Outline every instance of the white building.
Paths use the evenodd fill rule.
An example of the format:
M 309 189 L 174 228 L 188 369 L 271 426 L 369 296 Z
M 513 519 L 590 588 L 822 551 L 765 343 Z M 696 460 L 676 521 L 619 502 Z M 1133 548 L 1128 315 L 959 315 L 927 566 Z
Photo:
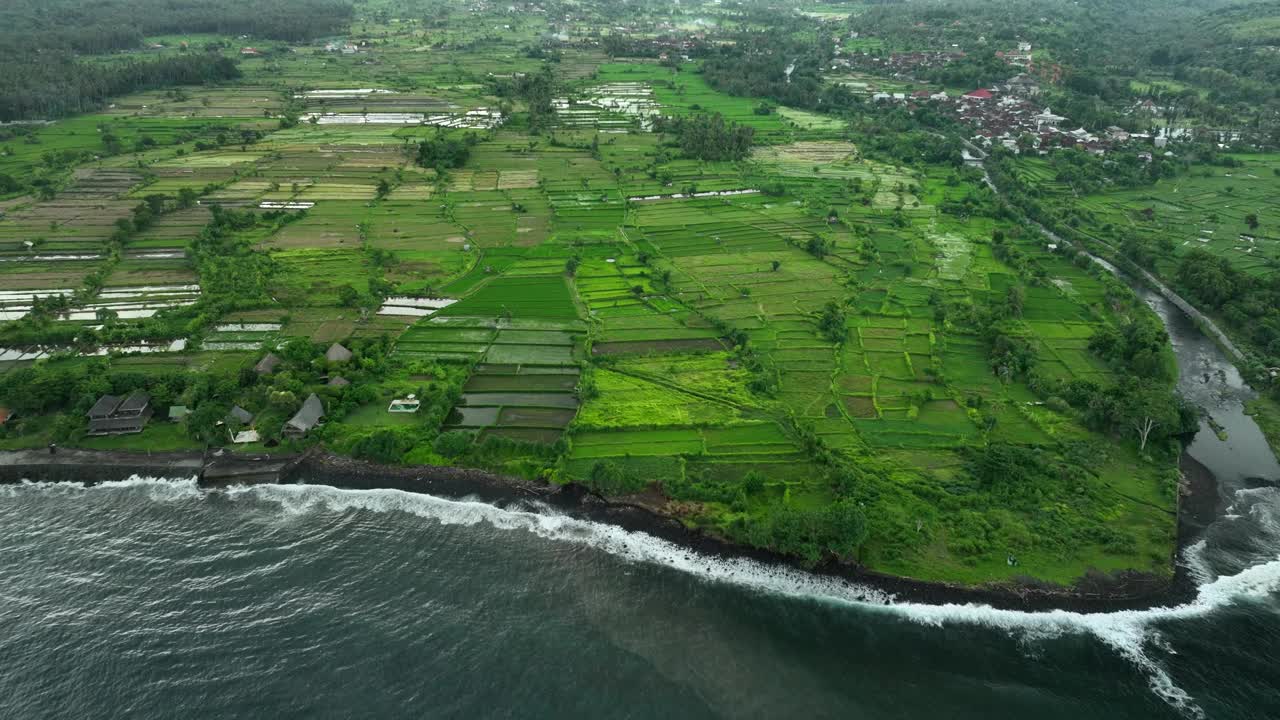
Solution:
M 416 413 L 420 408 L 420 401 L 416 398 L 414 394 L 410 394 L 404 399 L 397 398 L 392 400 L 388 408 L 388 413 Z
M 1067 118 L 1053 114 L 1050 108 L 1046 107 L 1042 113 L 1035 115 L 1032 119 L 1036 121 L 1038 130 L 1046 125 L 1053 127 Z

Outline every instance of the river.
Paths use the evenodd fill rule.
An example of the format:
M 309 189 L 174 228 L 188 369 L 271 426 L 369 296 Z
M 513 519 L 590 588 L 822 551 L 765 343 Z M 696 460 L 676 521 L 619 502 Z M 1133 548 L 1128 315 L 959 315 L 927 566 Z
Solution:
M 748 561 L 704 557 L 648 536 L 526 505 L 507 507 L 391 491 L 348 491 L 303 485 L 201 490 L 193 482 L 144 479 L 98 484 L 32 484 L 0 487 L 0 718 L 347 718 L 351 717 L 826 718 L 1280 718 L 1280 492 L 1250 478 L 1280 479 L 1280 467 L 1241 405 L 1250 392 L 1222 353 L 1160 295 L 1139 291 L 1168 324 L 1181 367 L 1179 387 L 1225 430 L 1224 441 L 1207 421 L 1187 451 L 1220 478 L 1220 512 L 1184 557 L 1199 585 L 1196 598 L 1183 606 L 1101 614 L 1025 613 L 971 605 L 935 606 L 893 601 L 868 588 Z
M 1173 345 L 1179 367 L 1178 392 L 1207 413 L 1185 452 L 1211 471 L 1218 480 L 1219 507 L 1202 540 L 1191 549 L 1190 558 L 1203 578 L 1238 572 L 1247 567 L 1276 560 L 1280 553 L 1274 541 L 1280 531 L 1280 465 L 1257 424 L 1245 411 L 1245 404 L 1256 396 L 1226 355 L 1188 316 L 1163 295 L 1144 286 L 1133 284 L 1135 291 L 1163 320 Z

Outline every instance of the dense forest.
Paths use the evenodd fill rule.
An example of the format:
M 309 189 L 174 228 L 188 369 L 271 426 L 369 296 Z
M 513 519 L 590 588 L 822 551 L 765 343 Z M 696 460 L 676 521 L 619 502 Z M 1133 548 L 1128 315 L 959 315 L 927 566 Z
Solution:
M 655 130 L 672 133 L 677 136 L 679 145 L 685 156 L 708 161 L 745 159 L 749 153 L 754 135 L 754 128 L 727 121 L 719 114 L 700 113 L 689 117 L 666 118 L 662 117 L 655 118 Z
M 1197 305 L 1219 313 L 1233 327 L 1241 331 L 1273 361 L 1280 356 L 1280 275 L 1272 273 L 1264 276 L 1254 276 L 1237 269 L 1225 258 L 1194 248 L 1179 260 L 1176 278 L 1181 288 L 1186 290 Z
M 173 33 L 243 34 L 258 37 L 295 41 L 338 32 L 351 18 L 352 6 L 341 0 L 291 0 L 286 3 L 264 5 L 243 0 L 214 0 L 196 3 L 179 0 L 110 0 L 89 4 L 68 0 L 33 2 L 26 0 L 6 4 L 0 11 L 0 61 L 8 70 L 0 80 L 0 121 L 58 118 L 94 109 L 114 95 L 164 86 L 215 82 L 239 76 L 232 63 L 221 56 L 193 49 L 180 55 L 102 63 L 83 62 L 77 56 L 139 49 L 145 36 Z
M 353 6 L 344 0 L 292 0 L 276 3 L 262 3 L 249 0 L 101 0 L 91 3 L 75 0 L 15 0 L 0 7 L 0 46 L 5 52 L 20 55 L 34 49 L 47 51 L 58 48 L 83 53 L 98 53 L 139 47 L 144 36 L 180 33 L 200 33 L 253 36 L 291 41 L 303 40 L 337 32 L 349 22 L 353 13 Z
M 831 59 L 831 47 L 804 39 L 799 39 L 784 25 L 764 33 L 743 33 L 734 44 L 721 47 L 717 53 L 704 61 L 702 71 L 708 83 L 717 90 L 739 96 L 764 97 L 785 105 L 813 110 L 838 111 L 847 109 L 861 102 L 846 86 L 822 82 L 821 70 Z
M 204 84 L 237 78 L 241 75 L 233 60 L 216 53 L 193 54 L 109 64 L 80 63 L 67 56 L 56 56 L 43 62 L 24 66 L 21 72 L 0 76 L 0 120 L 37 119 L 61 117 L 93 110 L 102 105 L 111 97 L 135 91 L 178 85 Z
M 930 3 L 880 3 L 850 17 L 849 29 L 926 49 L 955 45 L 970 49 L 976 36 L 995 48 L 1008 47 L 1023 39 L 1052 51 L 1054 57 L 1075 66 L 1101 64 L 1132 66 L 1146 60 L 1152 48 L 1161 45 L 1170 34 L 1179 33 L 1201 15 L 1230 4 L 1227 0 L 1081 0 L 1069 3 L 1047 2 L 1040 0 L 970 0 L 966 2 Z

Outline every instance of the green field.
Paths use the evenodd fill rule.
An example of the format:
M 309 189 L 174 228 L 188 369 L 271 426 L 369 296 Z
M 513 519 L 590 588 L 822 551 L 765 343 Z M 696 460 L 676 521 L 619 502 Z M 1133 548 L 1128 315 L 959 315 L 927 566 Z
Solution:
M 241 449 L 295 451 L 314 444 L 380 462 L 456 464 L 558 483 L 581 482 L 610 496 L 635 497 L 719 537 L 817 559 L 826 540 L 796 544 L 781 535 L 838 507 L 866 521 L 856 559 L 875 570 L 972 585 L 1024 576 L 1066 585 L 1093 570 L 1169 573 L 1174 527 L 1168 448 L 1140 455 L 1132 438 L 1093 430 L 1084 411 L 1053 395 L 1073 383 L 1116 384 L 1118 372 L 1089 348 L 1093 335 L 1121 325 L 1104 280 L 1051 252 L 998 208 L 976 177 L 953 167 L 889 159 L 850 128 L 850 118 L 715 91 L 693 61 L 607 56 L 595 44 L 555 41 L 553 61 L 533 50 L 554 32 L 583 38 L 614 21 L 589 14 L 562 24 L 536 13 L 518 20 L 497 7 L 447 8 L 428 28 L 419 10 L 361 2 L 349 39 L 368 41 L 352 54 L 324 51 L 325 41 L 272 44 L 270 55 L 239 58 L 243 77 L 231 83 L 130 94 L 98 113 L 43 125 L 0 157 L 0 173 L 46 178 L 48 191 L 16 193 L 0 205 L 0 338 L 22 358 L 0 361 L 0 375 L 40 389 L 0 398 L 24 411 L 0 436 L 2 447 L 32 447 L 51 440 L 84 447 L 177 449 L 230 444 L 230 407 L 247 409 L 262 439 Z M 1250 272 L 1264 272 L 1275 259 L 1277 158 L 1254 155 L 1241 168 L 1169 179 L 1151 188 L 1081 197 L 1078 204 L 1097 223 L 1218 253 Z M 148 389 L 160 414 L 181 403 L 199 411 L 183 424 L 156 419 L 142 435 L 87 438 L 83 415 L 98 394 Z M 652 132 L 652 116 L 689 117 L 707 112 L 755 129 L 753 148 L 739 160 L 703 160 L 682 150 L 678 137 Z M 553 113 L 536 129 L 528 100 L 502 83 L 545 69 L 550 76 Z M 282 426 L 314 392 L 328 419 L 299 439 L 282 436 Z M 1008 487 L 981 477 L 984 459 L 1017 457 L 1028 486 Z M 418 165 L 418 142 L 464 145 L 466 159 L 429 168 Z M 1041 159 L 1020 161 L 1022 177 L 1063 198 L 1071 191 Z M 1025 366 L 1012 372 L 993 359 L 994 337 L 1023 349 Z M 840 19 L 848 7 L 810 6 L 810 18 Z M 1263 229 L 1245 243 L 1244 215 L 1256 211 Z M 736 11 L 706 2 L 699 11 L 727 21 Z M 388 411 L 411 394 L 422 405 L 414 414 Z M 282 359 L 270 374 L 253 370 L 268 351 Z M 324 358 L 333 342 L 355 352 L 349 361 Z M 882 41 L 865 37 L 845 47 L 879 51 Z M 1011 263 L 1008 246 L 1031 260 Z

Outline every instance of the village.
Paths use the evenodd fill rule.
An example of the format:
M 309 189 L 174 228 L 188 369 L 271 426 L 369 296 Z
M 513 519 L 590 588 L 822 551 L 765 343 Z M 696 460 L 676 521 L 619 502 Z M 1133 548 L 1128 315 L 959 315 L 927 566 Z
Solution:
M 1059 148 L 1076 148 L 1101 156 L 1119 147 L 1148 145 L 1163 150 L 1171 140 L 1188 136 L 1174 132 L 1135 132 L 1113 125 L 1095 133 L 1079 125 L 1073 128 L 1071 118 L 1055 113 L 1046 100 L 1050 88 L 1061 81 L 1062 67 L 1055 63 L 1035 63 L 1030 42 L 1019 42 L 1015 49 L 995 51 L 994 56 L 1010 66 L 1011 75 L 1003 82 L 957 94 L 940 89 L 920 89 L 909 92 L 891 92 L 879 89 L 875 82 L 864 83 L 869 101 L 878 104 L 901 104 L 913 109 L 928 106 L 962 122 L 974 131 L 968 140 L 985 149 L 1002 146 L 1015 153 L 1045 154 Z M 918 84 L 920 75 L 965 58 L 966 54 L 957 48 L 945 51 L 894 52 L 884 56 L 865 52 L 836 57 L 832 70 L 862 70 L 894 81 Z M 1164 110 L 1148 98 L 1126 109 L 1126 114 L 1135 116 L 1144 125 L 1159 117 Z M 1149 161 L 1152 153 L 1144 150 L 1139 156 Z
M 85 414 L 87 421 L 87 436 L 134 435 L 144 432 L 156 412 L 151 394 L 140 389 L 123 396 L 108 393 L 100 396 Z M 264 441 L 256 422 L 258 415 L 235 403 L 224 418 L 215 423 L 226 442 L 236 446 Z M 323 422 L 326 412 L 325 401 L 312 391 L 282 425 L 280 434 L 283 438 L 302 439 Z M 327 388 L 339 390 L 352 384 L 337 372 L 353 359 L 353 352 L 339 343 L 334 343 L 323 353 L 324 364 L 333 371 L 322 379 Z M 267 378 L 284 369 L 285 361 L 274 352 L 267 352 L 251 369 L 258 378 Z M 413 394 L 391 400 L 386 412 L 392 414 L 412 414 L 419 411 L 422 402 Z M 181 404 L 167 405 L 165 417 L 169 423 L 180 424 L 187 423 L 195 409 Z M 0 408 L 0 425 L 6 422 L 15 415 L 7 408 Z M 265 447 L 276 447 L 276 441 L 266 440 Z M 57 446 L 50 444 L 49 451 L 54 452 Z

